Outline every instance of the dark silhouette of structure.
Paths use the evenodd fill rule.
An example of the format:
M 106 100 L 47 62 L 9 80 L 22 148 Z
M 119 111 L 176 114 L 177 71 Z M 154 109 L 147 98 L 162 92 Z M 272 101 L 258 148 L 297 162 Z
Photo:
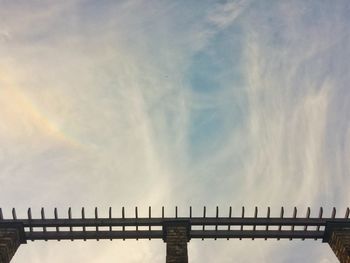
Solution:
M 292 217 L 284 217 L 284 210 L 282 206 L 279 217 L 270 217 L 270 207 L 265 217 L 258 217 L 258 208 L 256 207 L 253 217 L 245 217 L 245 210 L 243 206 L 241 217 L 232 217 L 232 210 L 231 206 L 227 217 L 219 216 L 218 206 L 216 210 L 216 217 L 206 217 L 206 207 L 203 208 L 203 217 L 192 217 L 192 207 L 188 217 L 178 217 L 178 210 L 176 206 L 174 217 L 164 217 L 164 207 L 162 207 L 162 217 L 152 217 L 150 206 L 148 217 L 138 217 L 138 210 L 136 206 L 134 218 L 125 217 L 125 210 L 123 206 L 121 216 L 115 219 L 112 215 L 112 208 L 109 209 L 109 216 L 105 218 L 99 218 L 97 208 L 95 208 L 95 218 L 86 218 L 84 207 L 81 211 L 81 218 L 72 218 L 71 208 L 68 208 L 68 218 L 59 218 L 57 209 L 54 209 L 54 218 L 45 218 L 45 210 L 41 208 L 41 218 L 32 218 L 31 209 L 28 209 L 28 219 L 17 219 L 16 210 L 12 209 L 12 219 L 4 219 L 0 207 L 0 263 L 9 263 L 19 246 L 30 240 L 74 240 L 79 239 L 83 240 L 94 239 L 163 239 L 167 247 L 166 263 L 188 263 L 187 243 L 192 239 L 222 238 L 229 239 L 302 239 L 319 239 L 329 244 L 341 263 L 350 263 L 350 229 L 349 208 L 346 209 L 345 217 L 336 218 L 336 211 L 334 207 L 331 217 L 323 218 L 323 211 L 321 207 L 318 217 L 310 218 L 310 208 L 308 208 L 305 217 L 297 217 L 297 211 L 295 207 Z M 109 229 L 107 230 L 98 229 L 102 227 Z M 62 230 L 63 227 L 70 230 Z

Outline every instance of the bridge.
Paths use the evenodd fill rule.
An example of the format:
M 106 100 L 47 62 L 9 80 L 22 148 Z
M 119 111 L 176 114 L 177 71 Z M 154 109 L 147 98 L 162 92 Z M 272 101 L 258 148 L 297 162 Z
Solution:
M 59 217 L 58 211 L 55 207 L 51 218 L 46 216 L 44 208 L 42 208 L 40 218 L 33 218 L 31 208 L 28 209 L 26 218 L 17 218 L 16 210 L 12 208 L 12 218 L 4 218 L 3 213 L 0 207 L 0 263 L 9 263 L 20 245 L 25 244 L 29 241 L 44 240 L 68 240 L 133 239 L 162 239 L 166 244 L 166 263 L 188 263 L 187 243 L 192 239 L 252 239 L 278 239 L 300 240 L 311 239 L 327 242 L 341 263 L 350 263 L 350 229 L 349 208 L 345 210 L 345 215 L 337 217 L 335 207 L 329 217 L 323 217 L 323 210 L 321 206 L 317 217 L 310 217 L 311 211 L 309 207 L 303 216 L 298 216 L 296 207 L 291 215 L 286 217 L 282 206 L 278 217 L 272 217 L 270 207 L 263 216 L 258 216 L 258 207 L 255 207 L 254 215 L 249 217 L 245 216 L 245 207 L 241 209 L 239 217 L 232 216 L 232 206 L 228 210 L 225 216 L 221 215 L 217 206 L 215 216 L 208 217 L 204 206 L 202 216 L 193 216 L 191 206 L 186 217 L 178 216 L 178 207 L 175 207 L 174 216 L 166 218 L 163 206 L 161 210 L 161 216 L 157 217 L 152 216 L 152 208 L 148 207 L 148 217 L 140 217 L 137 206 L 133 212 L 135 216 L 125 217 L 125 210 L 123 206 L 119 217 L 114 217 L 111 207 L 107 217 L 99 217 L 97 208 L 95 208 L 93 217 L 85 217 L 85 208 L 81 208 L 81 215 L 77 218 L 72 218 L 72 211 L 70 207 L 65 217 Z

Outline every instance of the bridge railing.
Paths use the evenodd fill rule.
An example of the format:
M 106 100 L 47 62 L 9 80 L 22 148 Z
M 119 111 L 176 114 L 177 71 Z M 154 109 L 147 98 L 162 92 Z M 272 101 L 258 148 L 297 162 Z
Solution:
M 285 217 L 284 208 L 282 207 L 278 217 L 271 217 L 271 208 L 267 208 L 265 216 L 259 216 L 257 206 L 254 211 L 254 215 L 249 217 L 245 216 L 245 209 L 243 206 L 239 217 L 232 217 L 232 209 L 230 206 L 226 216 L 220 215 L 218 206 L 216 210 L 215 216 L 208 217 L 206 214 L 206 207 L 204 207 L 202 216 L 193 217 L 192 207 L 190 207 L 188 216 L 179 216 L 177 206 L 173 217 L 166 217 L 164 211 L 164 207 L 162 207 L 161 216 L 155 217 L 152 216 L 152 207 L 148 208 L 148 216 L 144 217 L 139 217 L 138 207 L 135 208 L 133 217 L 125 217 L 125 208 L 122 207 L 120 217 L 113 217 L 112 208 L 109 208 L 108 217 L 99 217 L 97 208 L 95 208 L 93 217 L 86 217 L 84 208 L 81 209 L 81 215 L 77 218 L 72 218 L 72 210 L 70 207 L 65 217 L 59 217 L 57 208 L 54 209 L 52 217 L 47 217 L 44 207 L 40 212 L 40 218 L 33 218 L 31 208 L 27 209 L 27 218 L 17 218 L 16 210 L 12 209 L 12 218 L 5 218 L 0 207 L 0 225 L 20 225 L 24 227 L 25 240 L 74 240 L 79 239 L 83 240 L 94 239 L 98 240 L 103 239 L 164 239 L 164 226 L 170 222 L 181 223 L 188 225 L 189 238 L 202 239 L 212 238 L 215 239 L 222 238 L 229 239 L 234 238 L 242 239 L 246 238 L 253 239 L 316 239 L 323 239 L 326 225 L 330 223 L 345 224 L 350 224 L 349 214 L 350 210 L 347 208 L 344 216 L 336 217 L 336 210 L 334 207 L 331 214 L 328 218 L 323 216 L 323 208 L 321 207 L 317 217 L 310 217 L 311 212 L 309 207 L 303 216 L 298 216 L 297 209 L 294 208 L 292 215 Z

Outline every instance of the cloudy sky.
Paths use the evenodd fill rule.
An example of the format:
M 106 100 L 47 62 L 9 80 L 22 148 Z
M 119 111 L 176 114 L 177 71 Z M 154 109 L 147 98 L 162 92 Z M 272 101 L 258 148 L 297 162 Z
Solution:
M 227 215 L 229 206 L 233 207 L 234 215 L 238 216 L 242 205 L 246 206 L 247 214 L 252 215 L 256 205 L 263 214 L 270 205 L 273 215 L 278 215 L 280 206 L 284 205 L 290 216 L 295 205 L 304 216 L 307 206 L 313 207 L 312 215 L 317 215 L 319 206 L 324 206 L 326 216 L 335 205 L 342 217 L 350 201 L 350 87 L 350 2 L 346 0 L 283 1 L 235 0 L 172 1 L 156 0 L 101 1 L 85 0 L 58 1 L 54 0 L 0 0 L 0 206 L 8 218 L 12 207 L 16 207 L 19 217 L 24 216 L 29 206 L 37 217 L 41 206 L 45 207 L 47 216 L 52 216 L 53 207 L 58 207 L 61 216 L 67 217 L 67 208 L 72 207 L 74 216 L 78 218 L 82 205 L 92 217 L 94 207 L 98 205 L 101 216 L 107 215 L 108 206 L 113 206 L 114 216 L 120 216 L 120 207 L 125 206 L 130 217 L 136 205 L 146 217 L 149 204 L 158 215 L 163 204 L 167 215 L 173 215 L 174 206 L 178 204 L 180 215 L 186 216 L 190 205 L 194 207 L 194 215 L 201 215 L 203 205 L 207 206 L 209 215 L 213 215 L 217 204 L 222 215 Z M 163 241 L 31 242 L 20 247 L 13 263 L 104 262 L 165 262 L 165 246 Z M 189 245 L 190 262 L 314 262 L 329 263 L 337 261 L 328 246 L 318 241 L 192 241 Z

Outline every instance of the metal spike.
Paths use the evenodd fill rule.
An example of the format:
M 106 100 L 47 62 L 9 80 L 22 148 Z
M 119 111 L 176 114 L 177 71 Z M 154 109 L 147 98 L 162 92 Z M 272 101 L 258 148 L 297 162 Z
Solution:
M 255 207 L 254 218 L 257 218 L 258 212 L 258 207 Z M 256 226 L 254 223 L 253 227 L 253 231 L 256 231 Z M 251 239 L 254 240 L 254 238 Z
M 83 206 L 81 212 L 82 219 L 85 219 L 85 210 Z M 85 237 L 86 228 L 84 225 L 83 228 L 84 235 Z M 84 236 L 84 241 L 86 241 L 86 239 Z
M 45 212 L 43 206 L 41 209 L 41 219 L 45 219 Z
M 284 214 L 284 207 L 281 207 L 280 218 L 283 218 Z M 282 230 L 282 226 L 280 224 L 278 230 L 281 231 Z M 280 240 L 280 238 L 277 238 L 277 240 Z
M 232 208 L 230 205 L 229 210 L 229 218 L 233 217 L 232 216 Z M 231 225 L 228 225 L 228 231 L 230 231 Z M 226 239 L 229 240 L 229 238 Z
M 32 219 L 31 208 L 28 208 L 27 213 L 29 224 L 29 231 L 32 232 L 33 232 L 33 229 L 31 221 Z
M 268 207 L 267 210 L 267 218 L 270 218 L 270 207 Z M 266 230 L 267 232 L 269 227 L 267 223 L 266 228 Z M 264 239 L 267 240 L 267 238 Z
M 57 208 L 54 208 L 54 219 L 57 220 L 58 218 L 58 213 Z M 60 227 L 56 226 L 56 232 L 59 232 L 59 228 Z M 60 241 L 60 239 L 57 240 Z
M 310 216 L 311 210 L 309 206 L 307 209 L 306 218 L 310 218 Z M 304 226 L 304 231 L 307 231 L 307 225 Z M 306 238 L 302 238 L 303 242 L 305 239 Z
M 16 211 L 14 207 L 12 210 L 12 215 L 14 220 L 17 220 Z
M 311 210 L 309 206 L 307 209 L 307 213 L 306 217 L 309 218 L 310 216 Z
M 72 207 L 69 207 L 68 212 L 68 219 L 71 220 L 72 219 L 71 208 Z M 70 232 L 74 231 L 73 230 L 72 226 L 69 227 Z M 73 239 L 70 240 L 73 241 Z
M 293 214 L 293 218 L 296 218 L 297 214 L 297 207 L 294 207 Z
M 99 208 L 95 207 L 95 219 L 98 219 L 98 209 Z
M 348 219 L 349 217 L 350 211 L 349 206 L 346 210 L 345 215 L 345 219 Z
M 323 212 L 323 207 L 320 207 L 319 214 L 319 218 L 322 218 Z
M 125 219 L 125 209 L 126 208 L 122 207 L 122 219 Z M 122 228 L 123 234 L 125 231 L 125 227 L 123 224 Z M 125 238 L 123 238 L 123 241 L 125 241 Z
M 32 221 L 31 223 L 32 219 L 31 208 L 28 208 L 27 213 L 29 224 L 29 231 L 32 232 L 33 232 Z M 31 240 L 34 241 L 34 239 Z
M 293 218 L 296 218 L 297 214 L 297 209 L 298 208 L 294 207 L 293 214 Z M 295 232 L 294 231 L 295 227 L 293 224 L 291 227 L 291 231 Z M 292 240 L 292 238 L 288 239 L 291 240 Z
M 323 214 L 323 207 L 320 207 L 319 214 L 319 218 L 322 218 Z M 316 230 L 319 231 L 320 230 L 320 226 L 317 226 Z M 317 240 L 317 238 L 314 238 L 314 240 Z
M 178 207 L 176 205 L 175 210 L 175 218 L 178 218 Z
M 4 219 L 3 216 L 2 208 L 0 208 L 0 220 L 3 220 Z
M 95 218 L 97 221 L 98 217 L 98 209 L 99 208 L 95 207 Z M 96 224 L 96 232 L 100 231 L 99 230 L 99 228 Z M 99 238 L 96 238 L 97 241 L 99 241 Z
M 138 225 L 137 221 L 138 217 L 138 209 L 136 205 L 135 209 L 135 213 L 136 223 L 136 231 L 138 231 Z M 136 237 L 137 242 L 138 241 L 138 237 Z
M 112 207 L 109 207 L 109 219 L 112 219 Z
M 245 210 L 244 206 L 242 206 L 242 213 L 241 218 L 244 218 Z M 243 231 L 243 225 L 241 225 L 240 230 Z M 239 239 L 242 240 L 242 238 Z
M 31 212 L 31 208 L 28 208 L 27 212 L 28 220 L 31 221 L 32 217 Z
M 149 218 L 151 218 L 151 206 L 149 206 Z M 151 226 L 149 226 L 149 230 L 151 233 Z M 151 240 L 150 236 L 149 239 L 150 240 Z
M 162 206 L 162 217 L 163 219 L 165 215 L 164 206 Z
M 109 219 L 112 219 L 112 207 L 109 207 Z M 110 224 L 109 229 L 109 231 L 112 232 L 112 227 Z M 109 240 L 112 241 L 112 238 Z
M 203 218 L 207 217 L 206 216 L 206 206 L 204 206 L 203 209 Z M 204 231 L 205 230 L 205 226 L 203 223 L 202 230 Z M 202 238 L 202 242 L 204 239 L 205 238 Z
M 45 218 L 45 212 L 43 206 L 41 209 L 41 219 L 44 220 Z M 46 227 L 43 227 L 43 232 L 46 232 Z M 44 240 L 47 241 L 47 239 Z
M 190 213 L 189 217 L 192 218 L 192 206 L 190 206 Z
M 332 214 L 331 218 L 334 219 L 336 215 L 336 209 L 337 208 L 333 207 Z
M 216 206 L 216 218 L 220 217 L 219 216 L 219 208 L 220 207 Z M 215 231 L 219 230 L 218 229 L 218 225 L 216 223 L 215 227 Z M 216 236 L 214 239 L 215 240 L 217 240 Z

